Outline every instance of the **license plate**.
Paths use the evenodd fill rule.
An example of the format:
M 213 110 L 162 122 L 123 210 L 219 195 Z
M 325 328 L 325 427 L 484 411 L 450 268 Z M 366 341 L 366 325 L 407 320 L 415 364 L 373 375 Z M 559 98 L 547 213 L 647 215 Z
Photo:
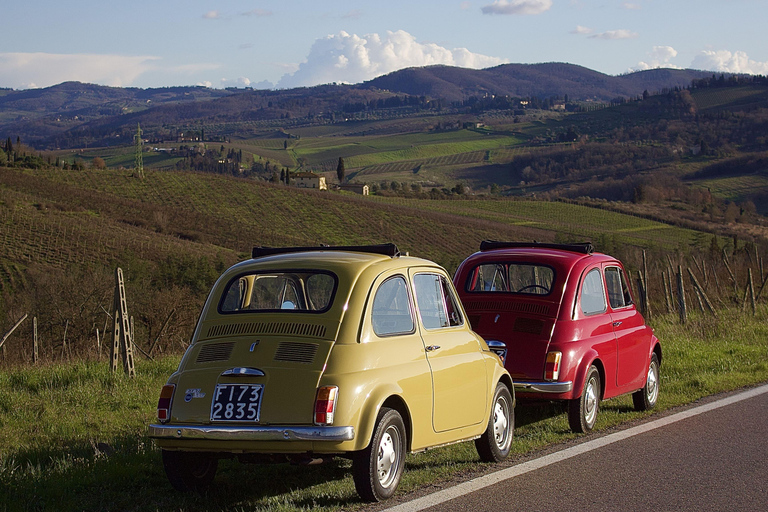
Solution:
M 263 389 L 263 384 L 218 384 L 215 389 L 212 402 L 210 419 L 213 421 L 248 421 L 253 422 L 258 421 L 260 412 L 261 396 Z

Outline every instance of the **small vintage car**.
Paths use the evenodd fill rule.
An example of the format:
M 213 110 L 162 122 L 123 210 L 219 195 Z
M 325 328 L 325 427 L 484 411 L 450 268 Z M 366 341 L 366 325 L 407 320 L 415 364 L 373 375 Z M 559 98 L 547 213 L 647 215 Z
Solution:
M 493 351 L 470 327 L 451 280 L 443 268 L 427 260 L 401 255 L 394 244 L 352 247 L 254 248 L 252 258 L 231 267 L 217 280 L 203 308 L 190 344 L 177 370 L 162 389 L 157 408 L 158 423 L 149 426 L 149 434 L 162 449 L 163 464 L 170 483 L 180 491 L 202 490 L 212 484 L 219 458 L 236 457 L 242 462 L 288 462 L 311 465 L 337 455 L 351 458 L 354 484 L 361 497 L 372 502 L 392 496 L 401 478 L 406 453 L 473 439 L 482 461 L 500 461 L 508 455 L 513 434 L 515 401 L 512 381 L 501 360 L 502 346 Z
M 454 281 L 473 329 L 487 340 L 489 347 L 500 341 L 506 345 L 506 367 L 512 376 L 517 397 L 522 401 L 543 400 L 566 401 L 570 428 L 575 432 L 589 432 L 595 425 L 600 401 L 632 392 L 634 407 L 638 410 L 651 409 L 656 403 L 659 391 L 659 370 L 662 359 L 661 344 L 635 306 L 622 263 L 615 258 L 594 252 L 592 244 L 554 244 L 486 241 L 481 243 L 480 251 L 468 257 L 458 268 Z

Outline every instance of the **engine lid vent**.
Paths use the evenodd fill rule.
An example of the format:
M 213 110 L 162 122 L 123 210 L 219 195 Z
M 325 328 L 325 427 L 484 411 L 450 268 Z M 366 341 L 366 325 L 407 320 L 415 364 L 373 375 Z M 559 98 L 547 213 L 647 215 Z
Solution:
M 316 353 L 319 345 L 311 343 L 281 342 L 276 351 L 274 358 L 275 361 L 294 362 L 309 364 L 313 362 Z
M 488 311 L 496 311 L 515 312 L 531 314 L 550 315 L 550 309 L 549 305 L 525 302 L 499 301 L 468 301 L 464 303 L 467 312 Z
M 316 324 L 297 323 L 289 322 L 244 322 L 242 323 L 230 323 L 219 325 L 214 325 L 209 328 L 207 332 L 207 338 L 241 335 L 285 335 L 322 338 L 325 336 L 326 330 L 325 326 Z
M 231 342 L 229 343 L 218 343 L 205 345 L 201 348 L 196 360 L 197 363 L 204 363 L 218 361 L 227 361 L 230 357 L 235 344 Z

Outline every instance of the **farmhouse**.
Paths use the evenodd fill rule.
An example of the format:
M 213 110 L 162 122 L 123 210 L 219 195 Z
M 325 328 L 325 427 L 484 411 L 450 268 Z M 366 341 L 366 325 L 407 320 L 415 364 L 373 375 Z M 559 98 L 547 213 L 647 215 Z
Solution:
M 327 186 L 325 177 L 311 172 L 301 172 L 294 175 L 292 179 L 292 184 L 299 188 L 309 188 L 323 190 L 327 190 Z
M 342 184 L 338 186 L 339 190 L 347 191 L 355 193 L 366 196 L 369 195 L 369 186 L 365 184 L 357 183 L 345 183 L 347 184 Z

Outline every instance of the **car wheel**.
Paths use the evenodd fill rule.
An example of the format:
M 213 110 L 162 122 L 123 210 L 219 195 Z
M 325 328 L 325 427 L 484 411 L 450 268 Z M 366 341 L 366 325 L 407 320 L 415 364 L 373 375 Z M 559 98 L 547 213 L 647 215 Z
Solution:
M 512 398 L 510 391 L 503 383 L 498 383 L 496 389 L 489 421 L 486 429 L 482 436 L 475 441 L 475 445 L 481 460 L 485 462 L 498 462 L 504 460 L 509 454 L 514 431 L 514 412 Z
M 601 386 L 600 385 L 600 376 L 597 369 L 594 365 L 589 368 L 587 373 L 583 390 L 580 397 L 569 401 L 568 408 L 569 424 L 572 431 L 578 433 L 588 432 L 592 430 L 596 421 L 599 407 Z
M 648 410 L 654 407 L 657 401 L 659 392 L 659 363 L 657 355 L 653 353 L 648 369 L 646 381 L 644 387 L 632 394 L 634 406 L 637 411 L 643 411 Z
M 404 423 L 400 414 L 395 409 L 383 408 L 379 413 L 375 429 L 369 447 L 354 454 L 352 467 L 354 483 L 357 491 L 364 500 L 373 502 L 385 500 L 393 495 L 399 483 L 403 471 L 406 451 L 406 433 Z
M 163 465 L 168 479 L 173 487 L 179 491 L 186 492 L 201 492 L 207 489 L 213 480 L 218 467 L 218 459 L 201 453 L 162 450 Z

